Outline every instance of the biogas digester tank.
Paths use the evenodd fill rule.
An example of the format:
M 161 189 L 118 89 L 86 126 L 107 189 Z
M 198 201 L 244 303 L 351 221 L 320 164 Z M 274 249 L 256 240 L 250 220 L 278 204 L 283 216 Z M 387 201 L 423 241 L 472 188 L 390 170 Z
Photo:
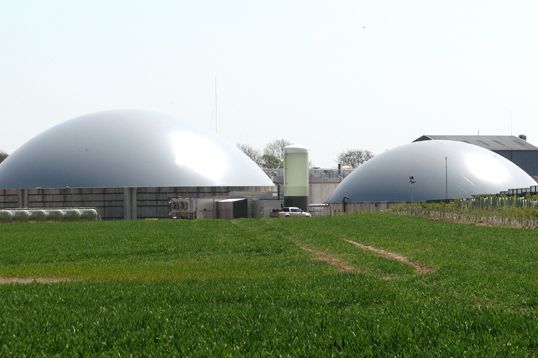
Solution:
M 285 146 L 284 161 L 284 206 L 293 206 L 298 207 L 306 211 L 308 210 L 309 180 L 309 171 L 308 150 L 306 147 L 298 145 Z

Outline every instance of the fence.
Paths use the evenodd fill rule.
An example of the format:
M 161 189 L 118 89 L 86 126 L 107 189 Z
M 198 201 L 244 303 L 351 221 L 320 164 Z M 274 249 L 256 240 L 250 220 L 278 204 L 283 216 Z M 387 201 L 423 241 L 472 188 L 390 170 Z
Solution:
M 514 217 L 498 215 L 481 215 L 472 213 L 463 213 L 433 210 L 424 208 L 414 207 L 410 207 L 406 208 L 402 208 L 392 211 L 399 215 L 406 215 L 426 217 L 431 219 L 444 220 L 460 223 L 469 224 L 479 224 L 495 226 L 501 226 L 533 229 L 538 228 L 538 217 Z
M 398 214 L 428 217 L 435 219 L 440 219 L 464 223 L 480 223 L 495 226 L 503 226 L 533 228 L 538 228 L 538 196 L 534 195 L 526 196 L 504 196 L 484 196 L 439 203 L 424 203 L 402 204 L 393 207 L 392 211 Z

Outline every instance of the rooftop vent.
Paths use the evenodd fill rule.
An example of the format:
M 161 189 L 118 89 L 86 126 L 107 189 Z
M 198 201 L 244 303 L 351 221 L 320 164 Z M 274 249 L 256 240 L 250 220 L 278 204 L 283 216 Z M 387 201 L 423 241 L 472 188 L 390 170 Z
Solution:
M 520 133 L 519 138 L 526 141 L 527 140 L 527 136 L 525 134 L 521 134 Z

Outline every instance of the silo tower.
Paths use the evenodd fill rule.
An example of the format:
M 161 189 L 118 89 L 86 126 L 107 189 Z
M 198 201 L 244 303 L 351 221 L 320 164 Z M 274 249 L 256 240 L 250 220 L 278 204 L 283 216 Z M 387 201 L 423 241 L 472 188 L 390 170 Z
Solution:
M 309 181 L 309 171 L 308 150 L 306 147 L 298 145 L 285 146 L 284 165 L 284 206 L 295 206 L 307 211 L 308 209 Z

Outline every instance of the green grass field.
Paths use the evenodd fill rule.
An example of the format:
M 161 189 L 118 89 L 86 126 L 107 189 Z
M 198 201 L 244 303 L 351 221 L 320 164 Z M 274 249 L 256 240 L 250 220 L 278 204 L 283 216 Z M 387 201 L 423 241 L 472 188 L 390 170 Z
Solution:
M 120 353 L 142 355 L 235 356 L 265 355 L 323 356 L 340 354 L 350 356 L 393 355 L 459 356 L 464 355 L 538 355 L 538 230 L 479 227 L 382 214 L 300 219 L 98 222 L 0 225 L 0 277 L 66 278 L 73 281 L 49 284 L 0 284 L 0 355 L 110 355 Z M 430 274 L 418 274 L 412 267 L 357 248 L 342 239 L 353 240 L 404 255 L 434 269 Z M 352 272 L 341 272 L 338 267 L 320 259 L 315 251 L 354 268 Z

